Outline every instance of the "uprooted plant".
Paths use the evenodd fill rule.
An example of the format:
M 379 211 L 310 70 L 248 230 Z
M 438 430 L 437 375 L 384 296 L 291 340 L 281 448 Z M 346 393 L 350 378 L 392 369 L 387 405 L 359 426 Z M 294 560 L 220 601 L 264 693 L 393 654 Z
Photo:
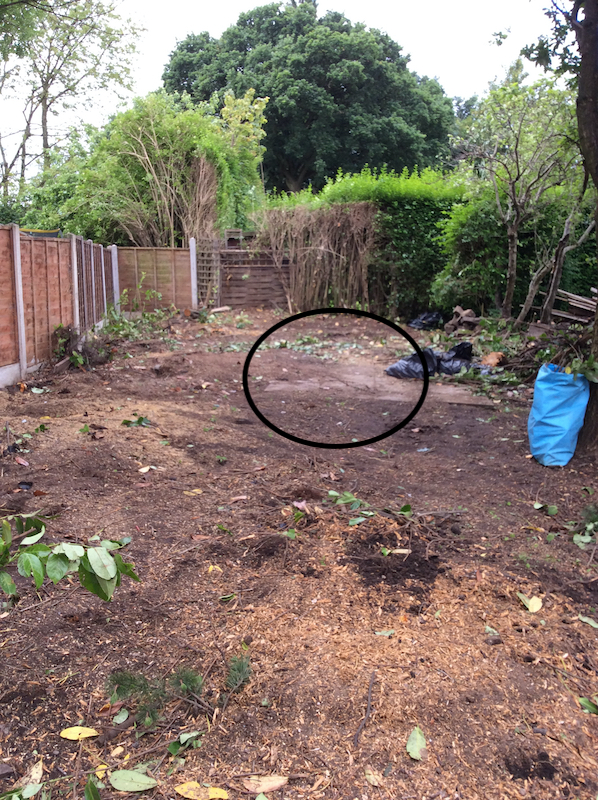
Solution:
M 131 541 L 130 536 L 116 540 L 100 540 L 99 534 L 91 539 L 99 542 L 98 546 L 86 546 L 65 542 L 49 545 L 40 542 L 46 533 L 46 526 L 38 512 L 22 515 L 10 515 L 3 518 L 0 530 L 0 588 L 9 598 L 8 605 L 13 607 L 19 600 L 18 588 L 7 568 L 16 561 L 17 573 L 24 577 L 32 577 L 36 590 L 41 589 L 46 576 L 55 584 L 70 574 L 76 573 L 82 586 L 105 601 L 110 601 L 116 588 L 120 585 L 123 574 L 139 582 L 132 563 L 126 563 L 116 551 L 124 547 Z M 13 525 L 16 532 L 13 536 Z

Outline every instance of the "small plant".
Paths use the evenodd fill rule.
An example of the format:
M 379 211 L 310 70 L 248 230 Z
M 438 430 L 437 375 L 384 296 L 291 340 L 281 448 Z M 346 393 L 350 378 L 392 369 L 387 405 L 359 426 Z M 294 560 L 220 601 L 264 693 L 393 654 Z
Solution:
M 121 424 L 127 427 L 150 427 L 152 423 L 149 419 L 145 417 L 140 415 L 136 412 L 132 415 L 136 418 L 133 420 L 123 420 Z
M 137 674 L 122 670 L 111 674 L 107 681 L 107 688 L 111 691 L 110 702 L 115 703 L 120 700 L 130 700 L 137 704 L 136 721 L 149 728 L 157 722 L 160 710 L 166 702 L 167 698 L 164 681 L 160 679 L 151 683 L 141 674 Z
M 249 656 L 233 656 L 230 662 L 228 674 L 226 678 L 226 688 L 232 693 L 238 692 L 248 683 L 252 673 Z
M 253 324 L 251 320 L 246 313 L 242 312 L 235 317 L 235 328 L 241 329 L 249 327 Z
M 227 461 L 227 457 L 223 456 L 216 456 L 216 461 L 217 459 L 218 463 L 222 465 L 226 463 Z
M 598 506 L 591 504 L 584 508 L 582 512 L 582 521 L 570 528 L 573 533 L 573 542 L 581 549 L 585 549 L 588 545 L 593 546 L 594 551 L 598 545 Z
M 110 553 L 125 546 L 132 540 L 128 537 L 118 540 L 105 540 L 100 542 L 100 546 L 85 547 L 77 544 L 61 543 L 49 546 L 40 542 L 46 532 L 45 522 L 35 514 L 7 516 L 2 520 L 0 542 L 0 588 L 10 599 L 13 604 L 18 600 L 18 592 L 13 579 L 5 568 L 16 561 L 18 573 L 25 578 L 32 576 L 36 589 L 40 589 L 46 576 L 55 584 L 69 574 L 77 572 L 81 586 L 106 601 L 110 601 L 115 590 L 120 585 L 123 574 L 139 582 L 132 563 L 125 563 L 119 553 Z M 12 523 L 17 530 L 13 538 Z M 15 546 L 17 538 L 22 540 Z

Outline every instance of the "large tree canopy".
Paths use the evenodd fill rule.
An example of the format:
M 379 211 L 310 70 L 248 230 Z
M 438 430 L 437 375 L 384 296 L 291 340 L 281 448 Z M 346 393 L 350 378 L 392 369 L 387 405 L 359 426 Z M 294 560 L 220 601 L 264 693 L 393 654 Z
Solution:
M 396 169 L 431 166 L 447 152 L 448 135 L 453 122 L 452 104 L 436 81 L 418 77 L 407 69 L 408 58 L 401 54 L 401 47 L 385 34 L 351 22 L 340 13 L 330 12 L 318 20 L 316 5 L 308 0 L 295 5 L 270 4 L 246 13 L 217 40 L 204 33 L 189 36 L 174 49 L 163 76 L 167 92 L 188 92 L 195 101 L 208 101 L 213 94 L 232 90 L 238 97 L 252 87 L 257 95 L 270 98 L 267 110 L 264 169 L 267 186 L 296 191 L 310 184 L 321 189 L 326 179 L 339 171 L 356 172 L 366 165 Z

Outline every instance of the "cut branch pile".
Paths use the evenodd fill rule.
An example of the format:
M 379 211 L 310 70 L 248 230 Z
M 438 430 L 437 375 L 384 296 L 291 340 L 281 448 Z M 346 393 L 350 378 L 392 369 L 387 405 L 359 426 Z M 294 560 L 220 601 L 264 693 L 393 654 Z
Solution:
M 368 307 L 368 266 L 373 250 L 375 236 L 373 223 L 377 208 L 371 203 L 338 204 L 326 209 L 310 209 L 300 206 L 291 209 L 275 208 L 265 212 L 256 244 L 269 249 L 285 290 L 290 310 L 293 306 L 302 310 L 333 306 L 340 307 L 354 307 L 358 302 L 364 307 Z M 285 257 L 290 261 L 290 281 L 283 275 L 282 266 Z

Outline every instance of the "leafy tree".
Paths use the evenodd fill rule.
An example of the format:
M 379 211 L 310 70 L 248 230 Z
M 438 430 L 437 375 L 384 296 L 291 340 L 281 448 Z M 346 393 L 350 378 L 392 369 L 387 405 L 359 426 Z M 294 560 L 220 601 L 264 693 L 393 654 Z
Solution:
M 26 218 L 29 224 L 51 223 L 97 240 L 142 246 L 175 246 L 187 243 L 190 237 L 212 236 L 215 227 L 247 227 L 249 213 L 260 197 L 261 187 L 257 168 L 260 156 L 260 127 L 265 100 L 254 98 L 251 92 L 242 98 L 228 98 L 224 118 L 215 116 L 205 107 L 195 108 L 185 96 L 179 101 L 161 91 L 136 100 L 132 108 L 116 115 L 104 130 L 91 132 L 90 155 L 82 154 L 80 145 L 73 145 L 67 158 L 59 159 L 46 178 L 31 194 L 32 207 Z M 56 180 L 47 179 L 55 172 Z
M 55 141 L 52 129 L 52 118 L 65 108 L 72 108 L 76 102 L 89 102 L 99 91 L 109 88 L 130 88 L 130 66 L 138 30 L 128 22 L 122 22 L 114 12 L 117 4 L 98 0 L 80 0 L 62 6 L 60 13 L 39 13 L 28 39 L 26 51 L 21 57 L 4 62 L 0 86 L 0 93 L 12 92 L 23 98 L 23 117 L 26 123 L 20 134 L 17 147 L 9 158 L 2 140 L 2 165 L 1 178 L 4 196 L 9 194 L 17 168 L 20 187 L 24 183 L 27 167 L 39 158 L 40 152 L 31 152 L 31 142 L 38 126 L 41 133 L 41 152 L 44 170 L 50 166 L 50 151 Z
M 396 169 L 431 166 L 448 152 L 448 136 L 453 120 L 452 104 L 436 81 L 418 77 L 407 69 L 408 58 L 402 55 L 400 46 L 383 33 L 349 21 L 341 13 L 331 12 L 318 19 L 315 3 L 308 1 L 281 6 L 278 2 L 241 14 L 238 21 L 217 40 L 204 33 L 189 36 L 176 47 L 164 72 L 164 85 L 168 92 L 188 92 L 197 103 L 231 90 L 238 96 L 251 88 L 270 99 L 267 112 L 264 167 L 266 185 L 297 191 L 310 184 L 319 189 L 336 171 L 357 172 L 366 165 Z
M 523 85 L 521 61 L 512 68 L 504 84 L 493 86 L 471 115 L 467 131 L 461 143 L 463 157 L 473 166 L 480 179 L 492 182 L 498 215 L 506 231 L 508 247 L 506 278 L 501 311 L 504 318 L 511 316 L 517 273 L 518 240 L 521 226 L 536 216 L 548 191 L 574 175 L 576 162 L 581 169 L 579 151 L 576 146 L 574 107 L 571 93 L 556 88 L 552 80 L 539 81 L 530 86 Z
M 25 55 L 28 42 L 35 32 L 36 27 L 40 20 L 47 16 L 61 17 L 78 0 L 0 0 L 0 58 L 5 59 L 10 55 L 15 54 L 21 56 Z
M 554 0 L 546 12 L 553 24 L 552 37 L 541 37 L 535 45 L 530 46 L 523 51 L 525 55 L 548 70 L 553 69 L 560 75 L 568 75 L 572 86 L 577 90 L 577 118 L 580 146 L 586 168 L 596 189 L 598 190 L 598 139 L 595 134 L 598 129 L 598 64 L 596 56 L 598 52 L 598 0 L 574 0 L 562 9 Z M 581 449 L 594 451 L 598 450 L 598 384 L 592 383 L 588 408 L 580 438 Z M 593 334 L 590 354 L 594 360 L 598 359 L 598 308 L 593 327 Z M 598 224 L 598 201 L 595 210 L 595 219 Z

